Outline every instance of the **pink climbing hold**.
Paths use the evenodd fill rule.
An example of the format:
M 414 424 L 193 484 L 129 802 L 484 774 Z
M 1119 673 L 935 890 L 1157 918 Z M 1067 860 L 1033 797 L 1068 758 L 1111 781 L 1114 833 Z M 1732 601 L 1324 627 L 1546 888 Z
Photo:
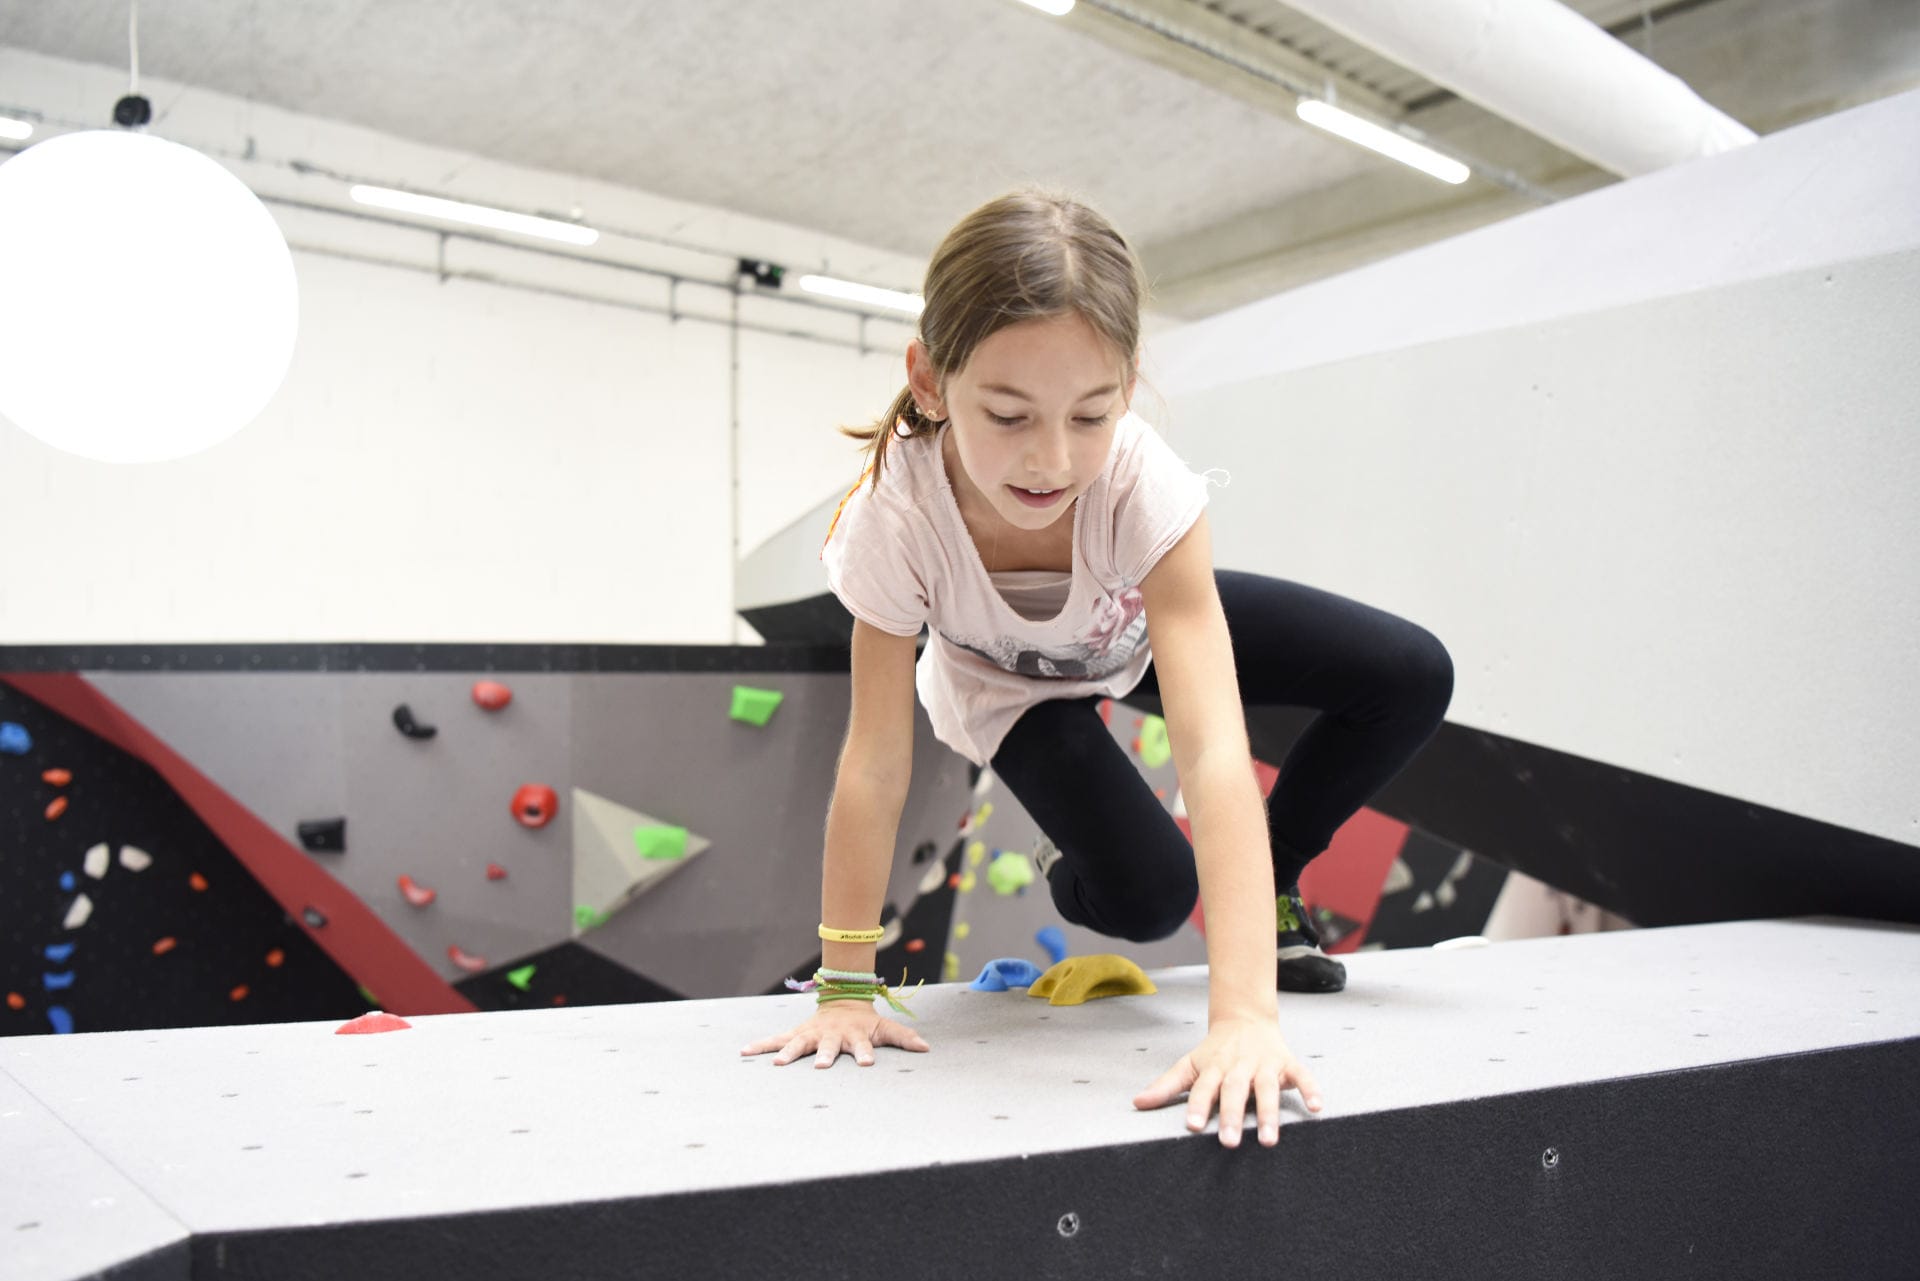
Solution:
M 402 1018 L 382 1011 L 373 1011 L 356 1018 L 336 1028 L 335 1034 L 373 1034 L 411 1029 L 411 1024 Z
M 488 711 L 498 711 L 504 709 L 512 700 L 513 695 L 510 689 L 503 684 L 491 680 L 477 682 L 472 689 L 472 698 L 477 705 Z
M 409 875 L 401 875 L 397 880 L 398 887 L 409 903 L 416 908 L 424 907 L 432 903 L 437 898 L 437 892 L 430 888 L 417 884 Z
M 487 866 L 486 873 L 488 880 L 500 880 L 507 878 L 507 870 L 496 863 L 491 862 Z
M 477 973 L 488 967 L 484 957 L 466 953 L 456 945 L 449 945 L 447 950 L 450 961 L 459 968 L 470 973 Z

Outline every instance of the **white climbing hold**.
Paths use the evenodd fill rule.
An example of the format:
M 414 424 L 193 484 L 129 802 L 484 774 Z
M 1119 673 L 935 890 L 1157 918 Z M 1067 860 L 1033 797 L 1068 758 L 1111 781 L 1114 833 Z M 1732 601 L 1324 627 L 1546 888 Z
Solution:
M 1415 913 L 1421 913 L 1432 909 L 1435 904 L 1431 893 L 1423 891 L 1415 902 L 1411 910 Z
M 108 844 L 100 843 L 90 848 L 84 856 L 84 869 L 87 875 L 96 880 L 103 878 L 110 866 L 111 852 Z
M 77 897 L 66 916 L 64 923 L 66 929 L 77 929 L 87 921 L 91 914 L 92 906 L 90 898 L 84 893 Z
M 121 848 L 119 859 L 121 865 L 131 871 L 138 872 L 146 870 L 152 863 L 152 856 L 140 848 L 128 845 Z
M 922 895 L 932 893 L 946 883 L 949 875 L 943 861 L 937 859 L 930 862 L 917 888 L 917 894 Z
M 1491 941 L 1483 936 L 1474 935 L 1459 937 L 1438 942 L 1431 946 L 1433 950 L 1461 950 L 1486 947 L 1491 945 Z
M 1415 882 L 1411 869 L 1403 859 L 1396 858 L 1386 877 L 1381 890 L 1382 897 L 1412 888 Z

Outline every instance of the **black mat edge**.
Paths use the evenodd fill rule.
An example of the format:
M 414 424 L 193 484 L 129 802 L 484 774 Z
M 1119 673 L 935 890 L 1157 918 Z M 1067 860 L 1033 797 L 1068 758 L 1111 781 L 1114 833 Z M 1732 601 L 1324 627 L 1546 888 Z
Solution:
M 195 1236 L 194 1278 L 566 1278 L 821 1277 L 994 1277 L 1247 1276 L 1476 1278 L 1562 1276 L 1855 1278 L 1904 1275 L 1920 1255 L 1920 1037 L 1343 1118 L 1287 1121 L 1278 1147 L 1224 1151 L 1212 1135 L 818 1181 L 495 1213 Z M 858 1167 L 862 1125 L 844 1128 L 845 1162 Z

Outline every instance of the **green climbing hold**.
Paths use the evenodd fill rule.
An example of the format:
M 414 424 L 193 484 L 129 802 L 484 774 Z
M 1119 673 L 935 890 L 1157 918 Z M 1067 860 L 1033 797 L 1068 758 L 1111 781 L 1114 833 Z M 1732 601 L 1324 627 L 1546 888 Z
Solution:
M 518 989 L 522 991 L 528 990 L 531 979 L 537 968 L 535 965 L 529 964 L 509 971 L 506 976 L 509 982 Z
M 1144 720 L 1140 736 L 1140 753 L 1143 763 L 1149 768 L 1159 768 L 1170 760 L 1172 754 L 1164 718 L 1149 714 Z
M 634 834 L 636 846 L 643 858 L 665 860 L 682 858 L 686 852 L 689 832 L 685 827 L 663 825 L 636 827 Z
M 765 727 L 784 697 L 783 692 L 735 685 L 732 692 L 731 719 Z
M 596 928 L 606 922 L 609 918 L 609 913 L 595 909 L 589 906 L 581 905 L 575 907 L 575 925 L 578 930 L 584 931 Z
M 1013 851 L 1001 851 L 987 867 L 987 878 L 997 894 L 1004 896 L 1013 895 L 1036 879 L 1032 864 L 1024 853 Z

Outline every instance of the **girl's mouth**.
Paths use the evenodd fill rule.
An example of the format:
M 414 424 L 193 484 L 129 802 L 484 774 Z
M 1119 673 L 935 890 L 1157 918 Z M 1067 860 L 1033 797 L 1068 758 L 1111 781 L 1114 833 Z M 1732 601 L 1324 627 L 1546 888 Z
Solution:
M 1066 491 L 1065 488 L 1039 492 L 1009 485 L 1007 488 L 1025 505 L 1035 508 L 1046 508 L 1056 503 Z

